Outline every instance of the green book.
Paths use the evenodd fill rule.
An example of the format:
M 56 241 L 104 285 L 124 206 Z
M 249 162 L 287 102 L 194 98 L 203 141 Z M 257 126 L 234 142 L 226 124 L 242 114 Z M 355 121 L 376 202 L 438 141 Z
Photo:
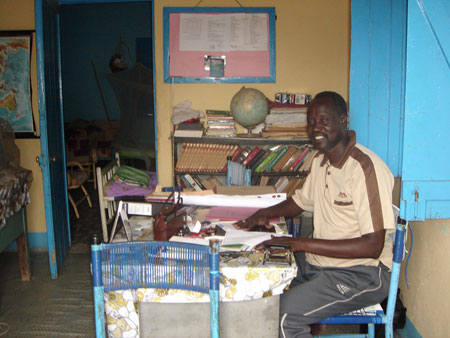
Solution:
M 206 110 L 206 115 L 215 116 L 228 116 L 230 115 L 230 111 L 218 110 Z
M 271 162 L 269 163 L 264 171 L 270 172 L 276 164 L 287 151 L 289 148 L 289 146 L 285 146 L 280 150 L 278 152 Z
M 271 152 L 260 164 L 255 170 L 255 173 L 260 173 L 268 164 L 275 156 L 276 154 L 276 152 Z

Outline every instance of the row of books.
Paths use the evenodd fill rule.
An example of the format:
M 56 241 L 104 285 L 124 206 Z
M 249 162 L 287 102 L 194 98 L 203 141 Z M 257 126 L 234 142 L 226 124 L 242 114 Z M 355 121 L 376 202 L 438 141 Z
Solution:
M 278 177 L 260 176 L 252 178 L 252 185 L 265 186 L 273 186 L 276 192 L 285 193 L 289 196 L 293 195 L 296 189 L 300 189 L 304 182 L 305 177 Z M 219 186 L 226 185 L 216 176 L 201 175 L 191 174 L 185 174 L 177 176 L 177 184 L 185 189 L 197 191 L 208 190 L 215 190 Z
M 175 170 L 181 172 L 226 172 L 227 166 L 227 157 L 230 156 L 232 161 L 251 169 L 252 173 L 277 172 L 300 172 L 309 170 L 311 163 L 317 152 L 316 150 L 307 145 L 300 146 L 292 145 L 279 145 L 269 148 L 261 146 L 246 147 L 242 147 L 238 145 L 228 145 L 193 143 L 183 143 L 175 166 Z
M 232 137 L 236 136 L 236 129 L 234 117 L 230 113 L 229 111 L 213 110 L 206 110 L 206 129 L 205 136 L 224 137 Z

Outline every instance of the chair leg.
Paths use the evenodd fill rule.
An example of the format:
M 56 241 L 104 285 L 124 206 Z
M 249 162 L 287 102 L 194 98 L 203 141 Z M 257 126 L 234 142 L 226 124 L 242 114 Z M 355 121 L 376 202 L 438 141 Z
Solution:
M 385 324 L 385 338 L 392 338 L 394 337 L 393 332 L 393 324 L 392 320 L 389 320 L 388 323 Z
M 92 207 L 92 203 L 89 195 L 87 191 L 84 186 L 85 185 L 81 185 L 81 189 L 82 189 L 87 200 L 90 207 L 91 209 Z
M 373 323 L 369 323 L 368 326 L 368 337 L 371 338 L 375 338 L 375 325 Z
M 68 197 L 70 202 L 72 205 L 73 206 L 76 217 L 78 219 L 80 218 L 79 213 L 77 207 L 77 205 L 73 199 L 70 193 L 68 193 Z

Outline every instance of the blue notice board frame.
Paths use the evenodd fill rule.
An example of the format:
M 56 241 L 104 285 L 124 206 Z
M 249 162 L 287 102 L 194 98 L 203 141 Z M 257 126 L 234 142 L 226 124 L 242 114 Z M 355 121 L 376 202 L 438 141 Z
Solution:
M 274 7 L 163 7 L 163 54 L 164 76 L 164 82 L 169 83 L 276 83 L 275 24 L 276 17 Z M 175 55 L 171 41 L 173 37 L 174 24 L 171 21 L 171 15 L 190 14 L 212 14 L 216 15 L 227 14 L 236 14 L 234 13 L 251 14 L 267 14 L 268 18 L 268 48 L 263 59 L 259 60 L 258 52 L 248 51 L 239 53 L 240 61 L 252 63 L 252 59 L 262 63 L 263 74 L 252 75 L 240 74 L 235 74 L 240 72 L 239 68 L 235 68 L 232 76 L 227 76 L 227 70 L 232 68 L 225 63 L 224 77 L 214 77 L 210 76 L 206 73 L 204 68 L 199 66 L 199 61 L 200 54 L 222 55 L 236 58 L 232 53 L 224 51 L 211 52 L 207 51 L 197 51 L 197 61 L 191 70 L 197 74 L 187 76 L 174 74 L 171 70 L 173 64 L 179 57 L 181 62 L 185 62 L 195 53 L 179 51 Z

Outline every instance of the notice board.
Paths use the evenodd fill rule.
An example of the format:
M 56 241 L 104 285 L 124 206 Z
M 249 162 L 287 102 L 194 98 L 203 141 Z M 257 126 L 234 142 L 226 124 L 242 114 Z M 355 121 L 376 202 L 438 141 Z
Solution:
M 163 11 L 164 39 L 163 43 L 164 63 L 164 81 L 178 83 L 268 83 L 276 81 L 275 42 L 275 8 L 269 7 L 165 7 Z

